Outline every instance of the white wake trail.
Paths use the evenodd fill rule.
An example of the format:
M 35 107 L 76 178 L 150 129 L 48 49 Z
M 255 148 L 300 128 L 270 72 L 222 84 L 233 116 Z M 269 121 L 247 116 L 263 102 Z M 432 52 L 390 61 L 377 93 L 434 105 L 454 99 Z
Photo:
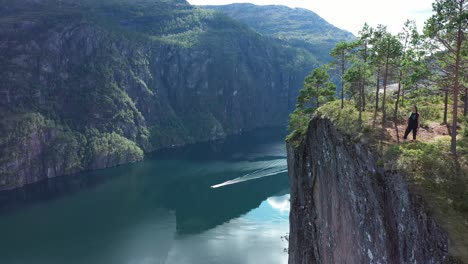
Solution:
M 240 177 L 230 180 L 226 181 L 222 183 L 211 186 L 211 188 L 217 188 L 225 186 L 239 183 L 247 181 L 275 175 L 282 173 L 287 172 L 287 169 L 285 164 L 285 160 L 278 160 L 280 161 L 276 161 L 272 162 L 265 168 L 260 169 L 246 174 Z

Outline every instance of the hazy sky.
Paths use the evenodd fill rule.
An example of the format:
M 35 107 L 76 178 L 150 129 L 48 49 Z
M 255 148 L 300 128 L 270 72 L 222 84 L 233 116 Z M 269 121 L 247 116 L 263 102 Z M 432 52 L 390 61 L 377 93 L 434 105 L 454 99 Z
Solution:
M 400 31 L 406 19 L 416 20 L 418 28 L 421 32 L 425 20 L 431 16 L 432 10 L 432 3 L 434 0 L 340 0 L 187 0 L 194 5 L 217 5 L 241 2 L 248 2 L 260 5 L 267 5 L 271 4 L 282 5 L 305 8 L 313 11 L 335 26 L 349 31 L 356 35 L 366 21 L 370 26 L 375 26 L 380 23 L 386 25 L 391 32 L 396 33 Z

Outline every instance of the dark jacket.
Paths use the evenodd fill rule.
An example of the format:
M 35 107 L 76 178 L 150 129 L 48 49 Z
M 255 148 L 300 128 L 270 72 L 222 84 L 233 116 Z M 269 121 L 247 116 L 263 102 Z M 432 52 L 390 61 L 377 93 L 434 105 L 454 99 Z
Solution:
M 418 125 L 419 113 L 411 113 L 410 117 L 408 119 L 408 126 L 413 127 L 417 127 Z

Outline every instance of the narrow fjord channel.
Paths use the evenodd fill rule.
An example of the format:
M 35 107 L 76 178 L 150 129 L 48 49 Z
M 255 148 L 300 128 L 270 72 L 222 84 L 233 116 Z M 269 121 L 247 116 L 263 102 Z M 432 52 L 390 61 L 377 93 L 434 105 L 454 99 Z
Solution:
M 14 191 L 0 193 L 0 263 L 19 264 L 90 263 L 163 264 L 196 264 L 221 263 L 225 264 L 254 263 L 282 264 L 287 262 L 287 241 L 281 238 L 288 233 L 289 195 L 284 135 L 281 129 L 267 129 L 229 138 L 223 142 L 203 144 L 152 154 L 143 162 L 114 168 L 52 179 Z

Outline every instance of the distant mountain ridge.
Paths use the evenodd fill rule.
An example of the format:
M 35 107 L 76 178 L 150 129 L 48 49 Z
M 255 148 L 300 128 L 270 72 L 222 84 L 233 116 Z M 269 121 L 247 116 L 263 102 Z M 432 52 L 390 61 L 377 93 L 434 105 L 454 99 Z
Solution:
M 300 8 L 291 8 L 279 5 L 272 5 L 260 6 L 248 3 L 240 3 L 236 4 L 209 6 L 202 6 L 202 8 L 216 10 L 222 12 L 232 18 L 246 24 L 261 34 L 271 36 L 281 40 L 294 47 L 306 49 L 317 57 L 320 62 L 326 62 L 330 59 L 329 52 L 339 41 L 349 41 L 355 38 L 353 34 L 347 31 L 337 28 L 312 11 Z

